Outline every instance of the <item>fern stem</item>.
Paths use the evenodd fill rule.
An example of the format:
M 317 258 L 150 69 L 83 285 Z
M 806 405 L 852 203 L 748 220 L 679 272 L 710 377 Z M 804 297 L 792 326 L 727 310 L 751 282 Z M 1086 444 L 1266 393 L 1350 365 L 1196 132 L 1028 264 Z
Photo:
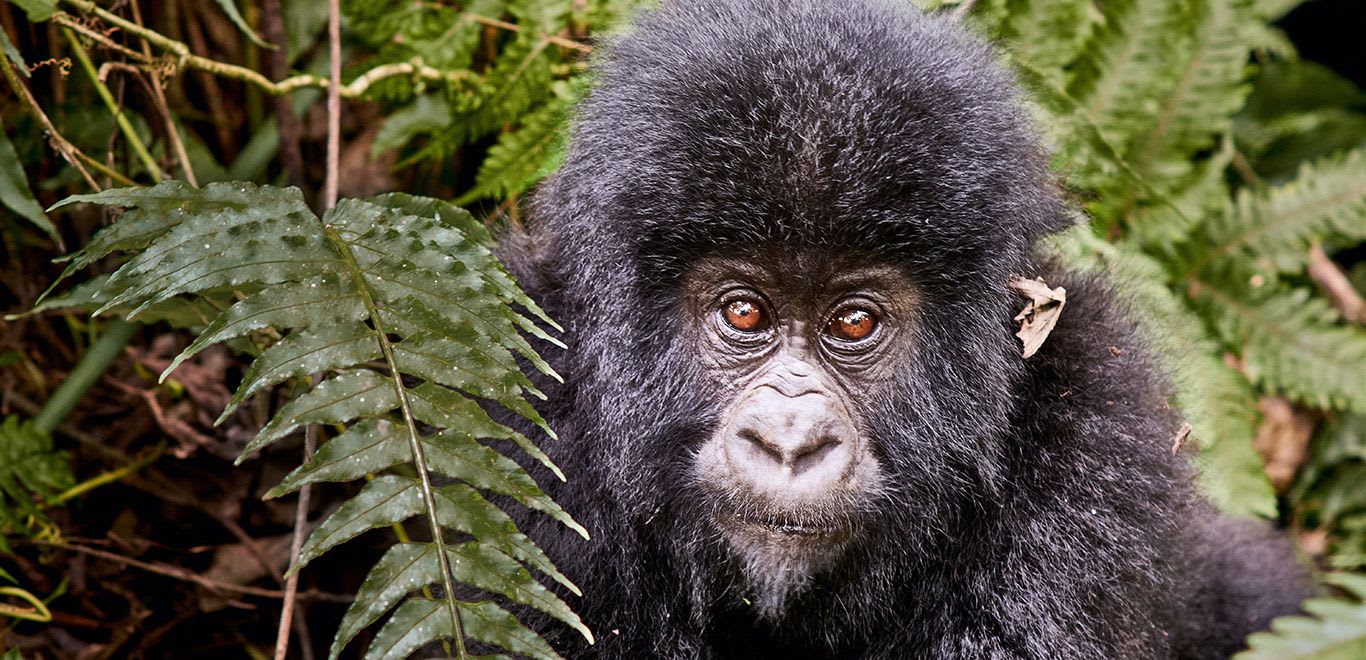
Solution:
M 447 546 L 437 515 L 435 495 L 424 450 L 421 443 L 411 405 L 392 346 L 381 320 L 379 308 L 360 268 L 345 241 L 335 229 L 325 224 L 324 233 L 341 257 L 361 297 L 371 321 L 393 384 L 408 435 L 410 449 L 419 479 L 420 489 L 436 553 L 436 557 L 442 576 L 442 584 L 455 642 L 458 658 L 468 658 L 455 595 L 455 582 L 447 554 Z
M 78 39 L 68 28 L 62 29 L 84 71 L 116 122 L 132 149 L 154 180 L 159 182 L 165 179 L 165 175 L 154 159 L 106 85 L 102 81 L 87 52 Z
M 111 363 L 121 352 L 124 346 L 129 342 L 139 326 L 123 319 L 113 320 L 33 419 L 34 429 L 49 435 L 62 422 L 89 389 L 103 374 Z

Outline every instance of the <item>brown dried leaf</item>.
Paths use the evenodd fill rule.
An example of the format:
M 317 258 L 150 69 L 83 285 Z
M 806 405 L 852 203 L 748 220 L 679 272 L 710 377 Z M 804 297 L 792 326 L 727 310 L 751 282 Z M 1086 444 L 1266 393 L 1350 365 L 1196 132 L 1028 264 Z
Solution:
M 1022 358 L 1028 358 L 1035 354 L 1046 340 L 1054 328 L 1066 302 L 1066 290 L 1062 287 L 1051 288 L 1042 278 L 1028 279 L 1017 276 L 1011 278 L 1009 287 L 1030 301 L 1013 320 L 1021 322 L 1021 330 L 1015 334 L 1022 340 Z
M 269 575 L 280 576 L 289 563 L 292 534 L 285 534 L 255 540 L 256 547 L 252 548 L 242 543 L 223 545 L 216 548 L 210 568 L 201 575 L 206 579 L 218 583 L 241 586 L 245 586 Z M 214 612 L 223 609 L 229 602 L 214 593 L 204 592 L 199 595 L 199 605 L 203 612 Z M 263 560 L 269 564 L 269 570 L 262 564 Z
M 1189 437 L 1193 429 L 1191 424 L 1183 422 L 1173 437 L 1171 449 L 1171 453 L 1174 455 L 1178 454 Z
M 1283 492 L 1289 487 L 1305 458 L 1309 442 L 1315 427 L 1315 419 L 1305 411 L 1298 409 L 1286 398 L 1277 396 L 1265 396 L 1258 401 L 1258 409 L 1264 416 L 1253 445 L 1264 460 L 1264 470 L 1277 492 Z

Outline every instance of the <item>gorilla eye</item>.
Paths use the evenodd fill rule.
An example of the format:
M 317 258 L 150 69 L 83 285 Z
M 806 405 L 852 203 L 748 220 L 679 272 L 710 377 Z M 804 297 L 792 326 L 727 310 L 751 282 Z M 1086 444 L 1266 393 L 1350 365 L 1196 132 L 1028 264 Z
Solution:
M 759 332 L 767 327 L 768 321 L 759 303 L 751 299 L 740 298 L 727 303 L 723 309 L 723 313 L 726 323 L 737 330 L 744 332 Z
M 861 307 L 847 307 L 839 310 L 830 321 L 826 332 L 835 338 L 846 341 L 859 341 L 871 335 L 877 325 L 877 319 L 873 312 Z

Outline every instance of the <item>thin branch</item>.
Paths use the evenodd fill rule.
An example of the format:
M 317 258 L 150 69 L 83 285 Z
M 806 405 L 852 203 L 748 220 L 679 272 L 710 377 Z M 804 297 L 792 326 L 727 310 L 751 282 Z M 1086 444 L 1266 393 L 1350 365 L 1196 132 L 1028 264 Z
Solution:
M 71 46 L 73 52 L 98 94 L 114 117 L 127 142 L 154 180 L 159 182 L 165 178 L 163 173 L 112 94 L 100 78 L 98 73 L 84 47 L 74 33 L 68 29 L 63 28 L 63 32 Z
M 148 76 L 151 86 L 155 103 L 165 120 L 168 141 L 171 144 L 186 180 L 193 187 L 198 187 L 197 178 L 192 168 L 187 151 L 181 138 L 166 97 L 159 72 L 151 71 Z M 140 8 L 137 0 L 132 0 L 130 7 L 136 23 L 142 24 Z M 150 61 L 151 57 L 150 48 L 145 40 L 140 42 L 143 53 Z
M 323 205 L 326 210 L 336 206 L 338 191 L 340 151 L 341 78 L 340 19 L 339 0 L 328 0 L 328 32 L 330 75 L 327 100 L 327 113 L 326 174 Z
M 1320 244 L 1316 243 L 1311 246 L 1309 257 L 1308 274 L 1324 292 L 1346 321 L 1357 324 L 1366 324 L 1366 302 L 1343 271 L 1323 250 Z
M 292 99 L 282 96 L 275 96 L 272 100 L 280 141 L 281 159 L 290 184 L 303 189 L 305 185 L 304 164 L 301 149 L 301 132 L 300 123 L 294 112 Z M 277 47 L 266 54 L 268 71 L 272 78 L 281 79 L 288 74 L 288 45 L 280 0 L 263 0 L 261 4 L 263 37 Z
M 481 15 L 467 12 L 461 14 L 462 18 L 488 26 L 519 33 L 522 31 L 522 26 Z M 539 36 L 547 42 L 584 53 L 592 53 L 593 47 L 570 39 L 547 33 L 543 33 Z
M 1232 156 L 1231 165 L 1246 185 L 1257 188 L 1262 188 L 1263 184 L 1262 180 L 1240 150 L 1234 149 Z
M 255 70 L 194 55 L 185 43 L 171 39 L 153 30 L 146 28 L 99 7 L 88 0 L 62 0 L 67 4 L 101 19 L 143 39 L 154 46 L 173 55 L 177 67 L 205 72 L 251 84 L 272 95 L 282 95 L 306 88 L 327 89 L 330 83 L 327 78 L 310 74 L 300 74 L 275 82 Z M 339 90 L 340 96 L 349 99 L 360 98 L 374 83 L 387 78 L 404 76 L 423 81 L 456 84 L 467 82 L 472 77 L 469 71 L 443 71 L 429 66 L 418 56 L 407 61 L 381 65 L 367 71 Z
M 114 41 L 103 33 L 90 27 L 70 14 L 59 12 L 53 16 L 52 22 L 75 31 L 79 33 L 104 47 L 117 52 L 125 56 L 143 63 L 150 62 L 152 58 L 150 53 L 140 53 Z
M 85 155 L 61 135 L 34 97 L 26 85 L 12 68 L 8 58 L 0 58 L 0 69 L 11 88 L 24 102 L 43 127 L 51 146 L 62 155 L 64 159 L 80 173 L 92 190 L 98 191 L 102 189 L 81 163 L 88 160 L 99 169 L 103 169 L 103 165 Z M 64 251 L 66 247 L 58 245 Z
M 194 583 L 216 592 L 230 592 L 267 598 L 280 599 L 286 595 L 282 591 L 229 583 L 209 579 L 181 568 L 174 566 L 144 562 L 136 559 L 97 549 L 63 542 L 51 542 L 35 539 L 31 543 L 60 548 L 108 560 L 175 579 Z M 349 603 L 353 601 L 353 597 L 313 590 L 300 595 L 300 597 L 322 602 L 341 603 Z

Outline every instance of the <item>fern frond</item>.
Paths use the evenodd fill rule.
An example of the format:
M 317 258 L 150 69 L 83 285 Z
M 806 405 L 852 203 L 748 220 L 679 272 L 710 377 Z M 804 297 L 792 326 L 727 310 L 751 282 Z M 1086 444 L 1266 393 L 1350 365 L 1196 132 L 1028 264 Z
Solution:
M 570 84 L 560 81 L 553 86 L 553 96 L 537 109 L 526 115 L 517 129 L 503 133 L 496 144 L 491 147 L 477 174 L 474 187 L 457 200 L 456 204 L 465 204 L 481 198 L 509 198 L 525 191 L 550 172 L 557 166 L 565 135 L 564 123 L 578 99 Z
M 1336 598 L 1316 598 L 1305 601 L 1302 606 L 1309 616 L 1285 616 L 1272 621 L 1270 631 L 1254 633 L 1247 638 L 1248 649 L 1234 656 L 1236 660 L 1291 660 L 1295 659 L 1336 660 L 1350 660 L 1366 656 L 1366 601 L 1366 576 L 1341 573 L 1325 576 L 1325 581 L 1338 586 L 1351 594 L 1352 600 Z
M 1250 257 L 1272 265 L 1277 271 L 1290 272 L 1302 270 L 1308 261 L 1308 249 L 1312 241 L 1333 238 L 1354 242 L 1366 241 L 1366 149 L 1356 149 L 1341 156 L 1303 165 L 1295 179 L 1266 193 L 1248 189 L 1240 191 L 1235 208 L 1209 225 L 1198 246 L 1202 256 L 1190 268 L 1191 272 L 1200 272 L 1220 261 Z
M 1186 55 L 1191 49 L 1192 34 L 1195 24 L 1188 0 L 1119 0 L 1105 3 L 1104 18 L 1075 64 L 1067 91 L 1080 101 L 1086 114 L 1096 123 L 1107 140 L 1116 145 L 1128 145 L 1132 138 L 1148 128 L 1160 111 L 1160 100 L 1175 83 Z
M 1213 322 L 1224 341 L 1242 356 L 1249 379 L 1269 389 L 1282 392 L 1309 405 L 1324 408 L 1343 407 L 1366 412 L 1366 371 L 1359 366 L 1366 363 L 1366 330 L 1340 325 L 1338 313 L 1328 302 L 1313 296 L 1308 289 L 1288 287 L 1274 282 L 1257 285 L 1235 271 L 1214 274 L 1206 279 L 1191 279 L 1189 290 L 1194 301 Z
M 1235 153 L 1233 138 L 1225 135 L 1217 151 L 1200 161 L 1165 161 L 1166 171 L 1154 173 L 1170 196 L 1170 204 L 1139 205 L 1126 224 L 1133 239 L 1146 247 L 1164 249 L 1185 241 L 1209 219 L 1227 213 L 1230 206 L 1230 190 L 1225 175 Z M 1131 189 L 1125 194 L 1126 200 L 1135 198 L 1139 194 Z
M 286 380 L 322 376 L 316 386 L 282 406 L 246 447 L 239 461 L 310 424 L 349 426 L 319 450 L 315 460 L 291 473 L 269 496 L 285 494 L 310 483 L 381 475 L 324 521 L 310 537 L 292 571 L 360 533 L 422 516 L 431 529 L 432 543 L 398 546 L 410 555 L 402 587 L 377 600 L 356 599 L 333 645 L 334 658 L 359 630 L 396 606 L 397 610 L 377 636 L 368 655 L 389 657 L 443 638 L 454 639 L 462 656 L 466 637 L 537 657 L 558 657 L 547 644 L 494 601 L 471 602 L 463 595 L 477 592 L 541 610 L 594 639 L 572 611 L 529 573 L 528 566 L 577 593 L 577 588 L 480 491 L 501 495 L 548 515 L 587 538 L 587 532 L 553 501 L 521 466 L 478 440 L 508 439 L 559 474 L 551 461 L 527 437 L 492 419 L 477 399 L 498 404 L 554 436 L 527 398 L 543 396 L 521 370 L 519 359 L 552 378 L 559 378 L 523 335 L 559 344 L 532 319 L 554 326 L 489 252 L 489 232 L 462 209 L 439 201 L 396 194 L 342 201 L 321 219 L 311 213 L 297 190 L 215 183 L 198 190 L 171 181 L 152 188 L 113 190 L 70 198 L 60 205 L 83 202 L 126 208 L 119 221 L 99 232 L 73 260 L 68 272 L 114 252 L 133 251 L 133 256 L 100 286 L 101 312 L 126 307 L 134 317 L 165 301 L 234 287 L 241 299 L 220 313 L 162 375 L 206 347 L 268 328 L 284 336 L 254 360 L 224 415 L 250 397 Z M 413 465 L 415 477 L 381 474 L 404 462 Z M 401 601 L 430 584 L 437 597 Z M 432 485 L 432 475 L 442 475 L 456 482 L 442 488 Z M 382 561 L 370 578 L 381 579 L 392 566 Z
M 1135 154 L 1132 159 L 1143 173 L 1160 160 L 1187 161 L 1198 152 L 1208 149 L 1219 135 L 1226 134 L 1231 128 L 1231 116 L 1241 108 L 1250 89 L 1246 82 L 1248 71 L 1248 49 L 1244 33 L 1255 20 L 1248 0 L 1207 0 L 1195 4 L 1196 22 L 1193 41 L 1183 60 L 1178 63 L 1180 74 L 1174 83 L 1161 98 L 1160 109 L 1151 125 L 1137 141 Z
M 1056 83 L 1064 82 L 1066 74 L 1064 68 L 1075 59 L 1091 32 L 1095 21 L 1089 0 L 1009 0 L 1007 6 L 1009 13 L 1002 30 L 1005 46 L 1015 58 L 1029 63 Z
M 477 82 L 472 94 L 462 94 L 451 101 L 455 115 L 446 130 L 434 136 L 434 140 L 404 162 L 441 157 L 455 147 L 472 142 L 483 136 L 500 131 L 507 123 L 512 122 L 546 99 L 555 76 L 554 67 L 560 60 L 556 49 L 546 37 L 562 30 L 568 17 L 567 7 L 561 5 L 513 2 L 507 9 L 515 18 L 518 29 L 498 54 L 492 65 Z

